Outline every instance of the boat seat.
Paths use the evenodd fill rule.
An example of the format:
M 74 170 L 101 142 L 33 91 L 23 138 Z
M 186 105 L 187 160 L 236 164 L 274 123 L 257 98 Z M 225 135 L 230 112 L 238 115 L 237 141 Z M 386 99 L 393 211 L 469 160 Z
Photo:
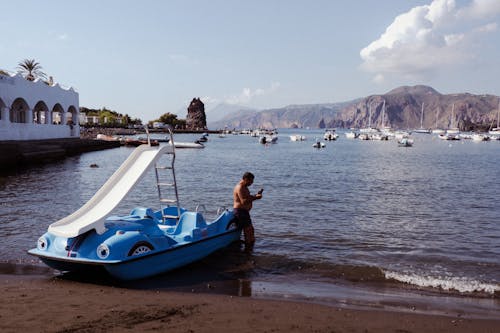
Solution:
M 166 231 L 172 235 L 178 235 L 183 234 L 190 235 L 192 231 L 196 228 L 206 228 L 207 226 L 205 221 L 203 217 L 200 213 L 194 212 L 184 212 L 181 216 L 177 225 L 173 231 Z
M 136 216 L 140 218 L 149 218 L 155 220 L 156 220 L 156 217 L 154 211 L 150 208 L 140 207 L 136 207 L 138 208 L 134 208 L 130 213 L 130 216 Z

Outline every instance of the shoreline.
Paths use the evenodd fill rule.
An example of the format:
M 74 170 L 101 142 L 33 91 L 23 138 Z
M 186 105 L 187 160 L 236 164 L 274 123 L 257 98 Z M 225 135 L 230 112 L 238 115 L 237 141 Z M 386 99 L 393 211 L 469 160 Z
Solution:
M 3 153 L 0 157 L 0 171 L 10 171 L 20 167 L 28 167 L 34 165 L 45 164 L 64 159 L 67 157 L 77 155 L 82 153 L 120 147 L 120 143 L 118 142 L 88 139 L 74 138 L 68 138 L 64 139 L 29 140 L 23 141 L 0 141 L 0 149 Z
M 150 279 L 122 282 L 109 279 L 95 271 L 88 271 L 77 274 L 63 274 L 39 264 L 0 263 L 0 289 L 3 301 L 0 307 L 0 332 L 32 331 L 55 332 L 144 332 L 157 331 L 180 332 L 228 332 L 236 330 L 240 332 L 467 332 L 496 332 L 500 322 L 494 309 L 483 316 L 474 311 L 474 307 L 461 307 L 459 298 L 436 297 L 423 293 L 402 293 L 398 296 L 383 288 L 372 290 L 365 300 L 356 298 L 360 295 L 367 295 L 368 289 L 355 285 L 331 285 L 326 289 L 321 285 L 321 294 L 298 295 L 296 291 L 307 292 L 309 282 L 297 278 L 272 280 L 236 277 L 206 264 L 196 264 Z M 471 300 L 464 298 L 465 305 Z
M 30 167 L 36 165 L 41 165 L 64 159 L 70 156 L 78 155 L 82 153 L 115 148 L 119 148 L 122 144 L 118 141 L 96 140 L 97 134 L 103 134 L 111 136 L 131 136 L 139 134 L 144 134 L 145 130 L 116 128 L 81 128 L 80 137 L 68 138 L 33 140 L 0 140 L 0 149 L 3 153 L 0 156 L 0 173 L 9 172 L 17 168 Z M 206 132 L 212 134 L 221 132 L 212 130 L 175 130 L 174 134 L 188 133 L 199 134 Z M 166 135 L 169 133 L 162 130 L 157 130 L 151 129 L 149 134 L 162 134 Z
M 370 310 L 362 310 L 325 305 L 312 302 L 280 299 L 270 299 L 212 294 L 196 292 L 187 293 L 157 290 L 141 290 L 91 284 L 41 275 L 18 275 L 2 274 L 0 278 L 0 285 L 3 301 L 0 306 L 0 331 L 5 332 L 82 332 L 144 332 L 157 331 L 180 332 L 228 332 L 236 330 L 240 332 L 310 332 L 314 331 L 357 332 L 495 332 L 500 324 L 500 319 L 475 319 L 464 316 L 445 316 L 441 315 L 397 312 L 376 309 Z

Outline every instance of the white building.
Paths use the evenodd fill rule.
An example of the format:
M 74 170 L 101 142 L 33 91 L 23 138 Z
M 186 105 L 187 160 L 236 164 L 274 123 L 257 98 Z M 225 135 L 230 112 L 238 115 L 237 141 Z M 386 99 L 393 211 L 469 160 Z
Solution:
M 28 81 L 20 74 L 13 74 L 5 75 L 0 73 L 0 141 L 9 140 L 32 140 L 79 137 L 80 133 L 79 122 L 79 94 L 72 88 L 63 88 L 57 83 L 50 85 L 42 80 Z

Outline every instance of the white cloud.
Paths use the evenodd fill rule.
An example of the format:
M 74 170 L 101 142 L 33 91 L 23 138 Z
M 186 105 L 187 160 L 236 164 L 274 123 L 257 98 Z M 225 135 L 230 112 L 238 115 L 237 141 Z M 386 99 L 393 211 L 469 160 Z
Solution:
M 239 94 L 227 97 L 224 98 L 224 102 L 228 104 L 245 105 L 249 104 L 254 98 L 261 96 L 268 95 L 276 91 L 280 86 L 280 82 L 273 82 L 268 89 L 261 88 L 257 88 L 252 90 L 251 88 L 244 88 Z
M 384 75 L 383 75 L 379 73 L 380 74 L 375 75 L 373 79 L 373 82 L 380 84 L 384 82 L 385 80 L 385 79 Z
M 69 38 L 68 34 L 64 33 L 63 34 L 59 34 L 57 37 L 58 40 L 62 40 L 62 41 L 66 40 L 70 39 Z
M 405 78 L 421 78 L 432 74 L 441 68 L 462 64 L 473 58 L 478 50 L 477 45 L 480 35 L 496 31 L 497 24 L 488 20 L 500 14 L 500 0 L 475 0 L 462 8 L 458 8 L 455 0 L 434 0 L 428 5 L 415 7 L 396 17 L 381 36 L 360 51 L 360 55 L 363 61 L 361 68 L 366 71 L 375 73 L 374 82 L 382 82 L 390 76 L 397 76 Z M 471 47 L 474 43 L 477 47 Z
M 500 14 L 500 1 L 496 0 L 473 0 L 470 5 L 465 7 L 462 9 L 458 10 L 457 15 L 458 17 L 470 19 L 478 19 L 480 20 L 486 18 L 490 18 Z

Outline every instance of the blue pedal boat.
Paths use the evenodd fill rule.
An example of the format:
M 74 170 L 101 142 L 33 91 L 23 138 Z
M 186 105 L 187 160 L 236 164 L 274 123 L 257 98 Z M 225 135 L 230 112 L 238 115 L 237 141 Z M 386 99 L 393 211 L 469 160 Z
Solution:
M 236 225 L 233 213 L 226 209 L 219 211 L 214 221 L 207 221 L 200 212 L 187 210 L 179 206 L 174 166 L 175 156 L 175 145 L 171 144 L 159 147 L 146 144 L 136 148 L 128 158 L 89 201 L 74 213 L 50 225 L 47 232 L 38 239 L 37 247 L 28 251 L 29 254 L 36 256 L 48 266 L 64 272 L 84 270 L 92 266 L 102 266 L 111 276 L 123 280 L 139 279 L 163 273 L 199 260 L 220 249 L 240 239 L 241 231 Z M 134 208 L 127 216 L 110 216 L 110 212 L 116 207 L 147 171 L 155 168 L 160 203 L 160 209 L 156 211 L 150 208 L 141 207 Z M 169 181 L 161 178 L 162 170 L 171 176 Z M 170 156 L 170 163 L 161 162 L 164 156 Z M 171 198 L 166 198 L 166 188 L 171 192 Z M 170 130 L 171 142 L 173 142 L 173 136 Z

